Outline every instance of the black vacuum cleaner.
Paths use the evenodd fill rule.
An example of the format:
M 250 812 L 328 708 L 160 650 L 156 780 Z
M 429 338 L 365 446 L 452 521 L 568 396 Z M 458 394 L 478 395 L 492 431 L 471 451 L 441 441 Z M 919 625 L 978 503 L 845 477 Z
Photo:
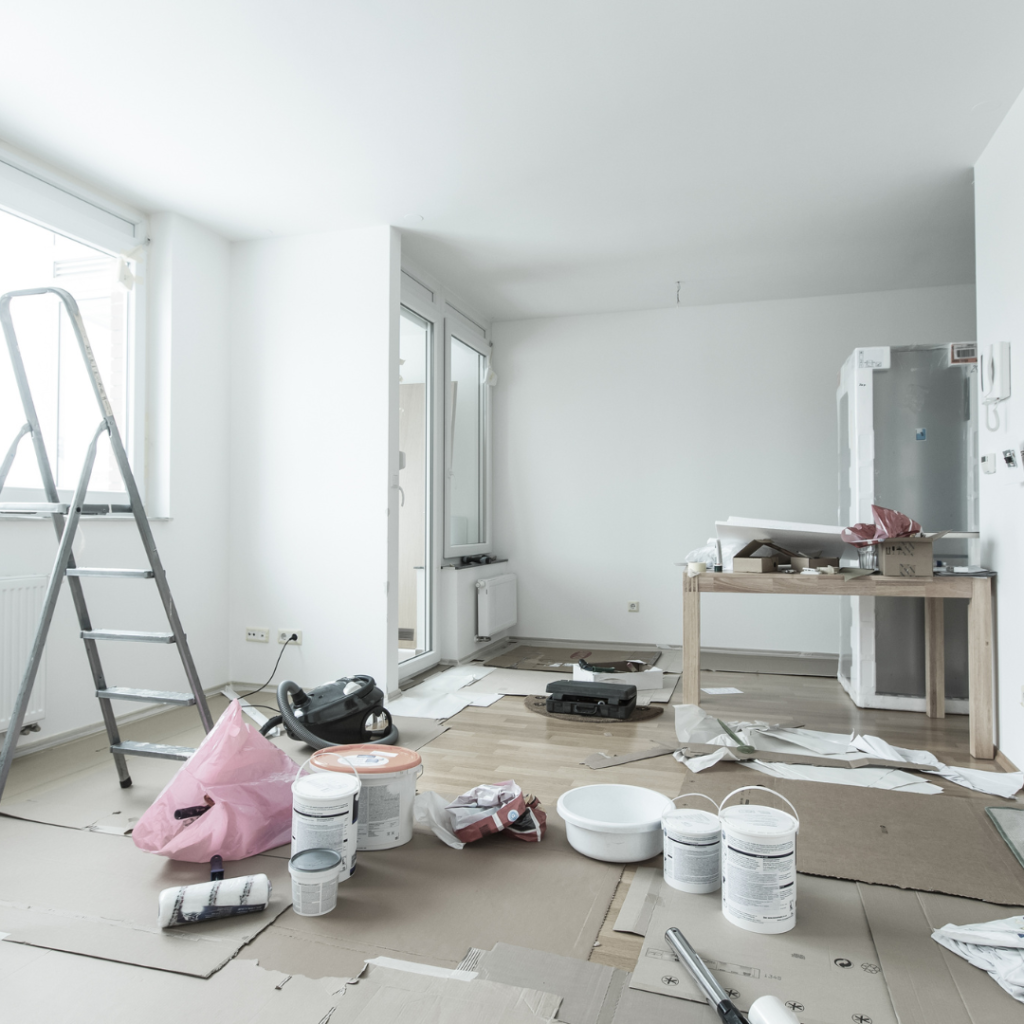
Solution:
M 275 726 L 283 723 L 289 736 L 316 749 L 343 744 L 375 743 L 394 746 L 399 740 L 398 730 L 384 704 L 384 695 L 371 676 L 357 675 L 325 683 L 306 692 L 294 681 L 286 680 L 280 683 L 277 692 L 277 702 L 281 713 L 265 723 L 260 731 L 264 736 Z

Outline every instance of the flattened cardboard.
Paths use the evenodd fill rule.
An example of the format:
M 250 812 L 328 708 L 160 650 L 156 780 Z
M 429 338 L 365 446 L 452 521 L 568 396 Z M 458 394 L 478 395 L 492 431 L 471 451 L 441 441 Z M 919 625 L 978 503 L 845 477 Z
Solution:
M 662 868 L 641 867 L 637 869 L 613 926 L 613 930 L 646 936 L 652 915 L 657 906 L 663 878 Z
M 348 1024 L 406 1024 L 410 1021 L 429 1020 L 433 1024 L 465 1024 L 478 1021 L 490 1024 L 536 1024 L 553 1020 L 561 999 L 553 994 L 476 978 L 469 974 L 462 978 L 445 977 L 370 963 L 363 974 L 347 986 L 339 1005 L 338 1016 Z
M 660 994 L 655 994 L 627 987 L 622 991 L 610 1024 L 678 1024 L 721 1024 L 718 1015 L 708 1004 L 674 999 Z
M 0 814 L 12 817 L 70 828 L 85 829 L 122 835 L 129 833 L 141 815 L 155 800 L 180 768 L 180 763 L 154 758 L 134 758 L 129 762 L 133 785 L 125 790 L 120 788 L 115 768 L 109 755 L 102 762 L 61 778 L 44 782 L 0 803 Z M 429 720 L 396 716 L 402 746 L 418 751 L 449 728 Z M 313 752 L 306 745 L 282 735 L 271 741 L 296 761 L 296 768 Z M 197 746 L 204 735 L 200 726 L 196 726 L 171 738 L 168 742 L 188 746 Z
M 750 754 L 744 754 L 731 747 L 726 747 L 727 753 L 723 760 L 739 762 L 752 760 L 831 767 L 852 768 L 872 766 L 935 772 L 936 768 L 932 765 L 907 762 L 875 757 L 866 754 L 849 760 L 822 755 L 812 754 L 805 755 L 793 753 L 761 750 L 756 749 Z M 704 754 L 713 753 L 722 748 L 718 745 L 687 742 L 681 746 L 681 751 L 686 756 L 699 756 Z
M 797 843 L 797 867 L 804 873 L 965 897 L 1002 905 L 1024 904 L 1024 871 L 985 814 L 985 806 L 1017 804 L 964 790 L 954 793 L 924 795 L 771 778 L 765 780 L 767 787 L 786 796 L 795 806 L 802 820 Z M 680 793 L 703 793 L 720 803 L 732 790 L 750 784 L 748 770 L 739 765 L 718 765 L 697 774 L 687 772 Z M 757 794 L 746 793 L 744 798 L 757 802 Z
M 253 941 L 246 951 L 267 967 L 290 969 L 276 957 L 295 949 L 290 940 L 324 941 L 371 956 L 421 958 L 450 967 L 457 966 L 470 946 L 489 950 L 499 941 L 581 959 L 588 958 L 621 875 L 621 866 L 587 859 L 568 847 L 563 824 L 552 812 L 542 843 L 524 843 L 500 834 L 467 845 L 463 850 L 453 850 L 431 834 L 416 832 L 409 844 L 389 850 L 359 853 L 355 875 L 340 886 L 336 911 L 320 917 L 304 918 L 289 911 Z M 328 973 L 345 973 L 336 967 Z
M 741 1010 L 746 1011 L 759 995 L 773 994 L 786 1003 L 798 1004 L 801 1019 L 824 1022 L 870 1020 L 874 1024 L 897 1024 L 856 883 L 804 876 L 797 883 L 797 925 L 787 933 L 765 936 L 732 926 L 721 913 L 721 893 L 694 895 L 662 885 L 630 987 L 702 1003 L 706 1000 L 689 973 L 670 950 L 663 934 L 670 927 L 679 927 Z
M 263 856 L 224 864 L 227 877 L 265 872 L 274 886 L 270 906 L 263 912 L 164 930 L 156 926 L 158 893 L 165 888 L 210 880 L 207 866 L 173 861 L 139 851 L 129 838 L 67 829 L 12 819 L 0 819 L 0 931 L 9 933 L 10 941 L 207 978 L 291 905 L 291 887 L 285 860 Z M 85 874 L 78 865 L 102 865 L 102 871 Z
M 892 999 L 901 1024 L 1011 1024 L 1024 1021 L 1024 1006 L 1008 994 L 990 976 L 932 940 L 931 931 L 950 923 L 960 925 L 995 920 L 1024 913 L 1024 908 L 999 906 L 971 900 L 862 884 L 858 887 Z
M 671 754 L 675 752 L 678 746 L 660 746 L 637 752 L 622 754 L 610 755 L 599 752 L 590 755 L 580 763 L 592 769 L 599 769 Z
M 3 987 L 3 1019 L 22 1024 L 39 1021 L 72 1022 L 79 1024 L 182 1024 L 253 1024 L 257 1021 L 275 1021 L 290 1024 L 320 1024 L 335 1006 L 347 979 L 336 978 L 316 980 L 263 970 L 252 960 L 233 960 L 211 978 L 206 980 L 109 961 L 30 947 L 8 942 L 0 942 L 0 983 Z
M 498 943 L 491 951 L 471 950 L 476 956 L 467 956 L 459 967 L 476 971 L 480 978 L 509 985 L 526 987 L 559 995 L 562 1001 L 557 1014 L 558 1020 L 570 1024 L 601 1024 L 601 1012 L 615 977 L 626 973 L 606 965 L 568 957 L 557 956 L 530 948 Z

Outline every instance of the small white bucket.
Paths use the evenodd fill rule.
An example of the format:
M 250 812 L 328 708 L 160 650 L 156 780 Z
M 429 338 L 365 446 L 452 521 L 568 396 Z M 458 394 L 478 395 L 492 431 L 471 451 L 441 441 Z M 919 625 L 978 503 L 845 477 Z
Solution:
M 354 870 L 357 845 L 357 817 L 360 779 L 352 775 L 336 773 L 299 775 L 292 786 L 293 804 L 291 843 L 292 855 L 308 849 L 333 849 L 341 855 L 340 881 L 347 880 Z
M 662 815 L 663 841 L 663 873 L 666 884 L 678 890 L 691 893 L 709 893 L 721 887 L 721 822 L 718 815 L 701 809 L 675 807 L 675 801 L 683 797 L 676 797 L 671 808 Z M 699 796 L 707 800 L 718 810 L 718 804 L 703 794 L 685 794 L 686 797 Z
M 799 818 L 795 808 L 784 796 L 766 787 L 748 786 L 735 790 L 723 800 L 719 814 L 722 825 L 722 892 L 723 914 L 730 923 L 749 931 L 765 934 L 776 934 L 791 930 L 796 922 L 796 837 L 799 827 Z M 748 790 L 757 790 L 769 793 L 785 802 L 792 809 L 793 814 L 767 806 L 749 804 L 724 806 L 731 797 Z
M 292 882 L 293 911 L 300 916 L 319 916 L 329 913 L 335 909 L 342 865 L 341 854 L 332 849 L 307 849 L 292 856 L 288 864 Z
M 401 747 L 375 744 L 354 744 L 323 748 L 310 758 L 310 768 L 315 773 L 358 773 L 361 786 L 357 818 L 358 830 L 357 850 L 364 851 L 390 849 L 410 842 L 413 834 L 413 807 L 416 791 L 416 782 L 423 770 L 419 753 Z

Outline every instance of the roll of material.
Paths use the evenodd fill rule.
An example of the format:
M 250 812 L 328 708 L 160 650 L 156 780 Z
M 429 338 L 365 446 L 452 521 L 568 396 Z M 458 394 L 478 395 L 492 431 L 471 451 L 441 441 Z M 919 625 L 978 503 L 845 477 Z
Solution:
M 760 997 L 752 1003 L 748 1016 L 750 1024 L 801 1024 L 795 1015 L 778 997 L 771 995 L 766 995 Z
M 256 874 L 186 886 L 173 887 L 163 890 L 159 896 L 158 926 L 164 928 L 259 912 L 265 910 L 269 902 L 272 890 L 271 882 L 265 874 Z

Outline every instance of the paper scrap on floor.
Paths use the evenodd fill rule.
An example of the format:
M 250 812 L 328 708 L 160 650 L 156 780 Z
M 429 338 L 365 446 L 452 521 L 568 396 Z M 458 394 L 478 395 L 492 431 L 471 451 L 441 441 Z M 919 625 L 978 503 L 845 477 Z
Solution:
M 764 751 L 823 754 L 841 759 L 849 759 L 865 753 L 897 762 L 933 765 L 934 774 L 966 788 L 1006 798 L 1012 797 L 1024 787 L 1024 772 L 1002 773 L 944 765 L 931 752 L 896 747 L 878 737 L 824 732 L 803 728 L 773 727 L 759 720 L 727 723 L 743 743 Z M 749 767 L 774 776 L 886 788 L 906 789 L 905 780 L 893 779 L 887 785 L 885 776 L 878 773 L 894 770 L 869 768 L 833 769 L 802 765 L 791 774 L 781 774 L 777 762 L 742 762 Z M 719 720 L 696 705 L 676 705 L 676 735 L 681 742 L 695 741 L 725 748 L 738 745 L 721 727 Z M 678 758 L 692 771 L 699 771 L 720 761 L 725 755 L 724 751 L 695 758 Z M 856 782 L 857 773 L 871 773 L 872 781 Z M 935 787 L 927 790 L 908 790 L 915 792 L 941 791 Z
M 744 691 L 734 687 L 710 687 L 708 688 L 702 687 L 701 692 L 711 695 L 742 694 Z
M 1024 1002 L 1024 917 L 1014 917 L 983 923 L 960 926 L 948 924 L 932 933 L 932 938 L 946 948 L 987 973 L 1006 991 L 1018 1001 Z
M 428 678 L 397 697 L 385 700 L 385 706 L 393 715 L 418 718 L 441 719 L 449 718 L 468 706 L 488 706 L 501 698 L 500 694 L 475 691 L 465 689 L 496 670 L 472 663 L 464 666 L 455 666 Z

